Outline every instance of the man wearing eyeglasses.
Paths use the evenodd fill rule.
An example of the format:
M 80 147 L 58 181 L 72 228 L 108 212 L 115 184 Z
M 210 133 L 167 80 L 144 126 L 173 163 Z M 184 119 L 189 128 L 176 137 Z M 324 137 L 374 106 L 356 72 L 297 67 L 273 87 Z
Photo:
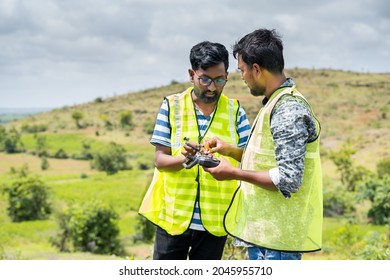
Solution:
M 189 146 L 181 143 L 185 137 L 201 145 L 204 139 L 219 137 L 234 147 L 228 160 L 236 167 L 241 158 L 243 148 L 249 135 L 250 128 L 246 113 L 237 100 L 227 98 L 222 92 L 228 79 L 229 55 L 225 47 L 221 44 L 204 41 L 192 47 L 190 54 L 191 67 L 188 71 L 192 86 L 181 93 L 170 95 L 165 98 L 159 111 L 153 135 L 150 142 L 155 146 L 155 170 L 153 179 L 138 212 L 157 226 L 154 248 L 153 259 L 158 260 L 179 260 L 192 259 L 217 260 L 222 258 L 223 250 L 227 236 L 222 223 L 223 216 L 227 209 L 237 185 L 237 181 L 229 181 L 219 182 L 197 165 L 189 169 L 183 168 L 188 156 L 194 153 L 193 145 Z

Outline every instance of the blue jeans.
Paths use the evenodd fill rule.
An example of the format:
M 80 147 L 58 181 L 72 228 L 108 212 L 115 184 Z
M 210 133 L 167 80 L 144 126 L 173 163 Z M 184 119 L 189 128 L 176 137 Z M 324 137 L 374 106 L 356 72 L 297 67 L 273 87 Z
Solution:
M 301 260 L 302 257 L 302 253 L 292 252 L 286 252 L 267 249 L 260 247 L 248 247 L 248 254 L 249 260 Z

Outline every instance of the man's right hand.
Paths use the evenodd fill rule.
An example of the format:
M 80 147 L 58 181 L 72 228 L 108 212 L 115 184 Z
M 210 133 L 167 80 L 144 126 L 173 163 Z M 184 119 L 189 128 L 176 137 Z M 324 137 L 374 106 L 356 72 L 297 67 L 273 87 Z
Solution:
M 210 149 L 206 149 L 207 153 L 213 153 L 218 152 L 219 154 L 227 156 L 228 154 L 229 147 L 230 145 L 219 138 L 218 137 L 214 137 L 210 139 L 206 139 L 203 143 L 204 146 L 209 148 Z

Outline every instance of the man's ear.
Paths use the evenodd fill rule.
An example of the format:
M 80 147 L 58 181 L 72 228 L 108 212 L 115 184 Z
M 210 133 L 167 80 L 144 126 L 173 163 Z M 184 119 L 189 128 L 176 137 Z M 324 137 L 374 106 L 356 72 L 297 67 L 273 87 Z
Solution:
M 252 72 L 253 70 L 254 74 L 259 75 L 261 75 L 262 70 L 260 66 L 256 63 L 255 62 L 252 66 Z
M 193 83 L 194 81 L 194 74 L 195 74 L 193 69 L 188 69 L 189 77 L 190 82 Z

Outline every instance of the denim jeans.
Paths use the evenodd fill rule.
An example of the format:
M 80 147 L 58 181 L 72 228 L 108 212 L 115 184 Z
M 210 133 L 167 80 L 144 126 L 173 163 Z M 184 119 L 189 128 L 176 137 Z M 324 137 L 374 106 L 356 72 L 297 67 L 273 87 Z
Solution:
M 267 249 L 260 247 L 248 247 L 248 254 L 249 260 L 301 260 L 302 257 L 302 253 L 292 252 L 286 252 Z

